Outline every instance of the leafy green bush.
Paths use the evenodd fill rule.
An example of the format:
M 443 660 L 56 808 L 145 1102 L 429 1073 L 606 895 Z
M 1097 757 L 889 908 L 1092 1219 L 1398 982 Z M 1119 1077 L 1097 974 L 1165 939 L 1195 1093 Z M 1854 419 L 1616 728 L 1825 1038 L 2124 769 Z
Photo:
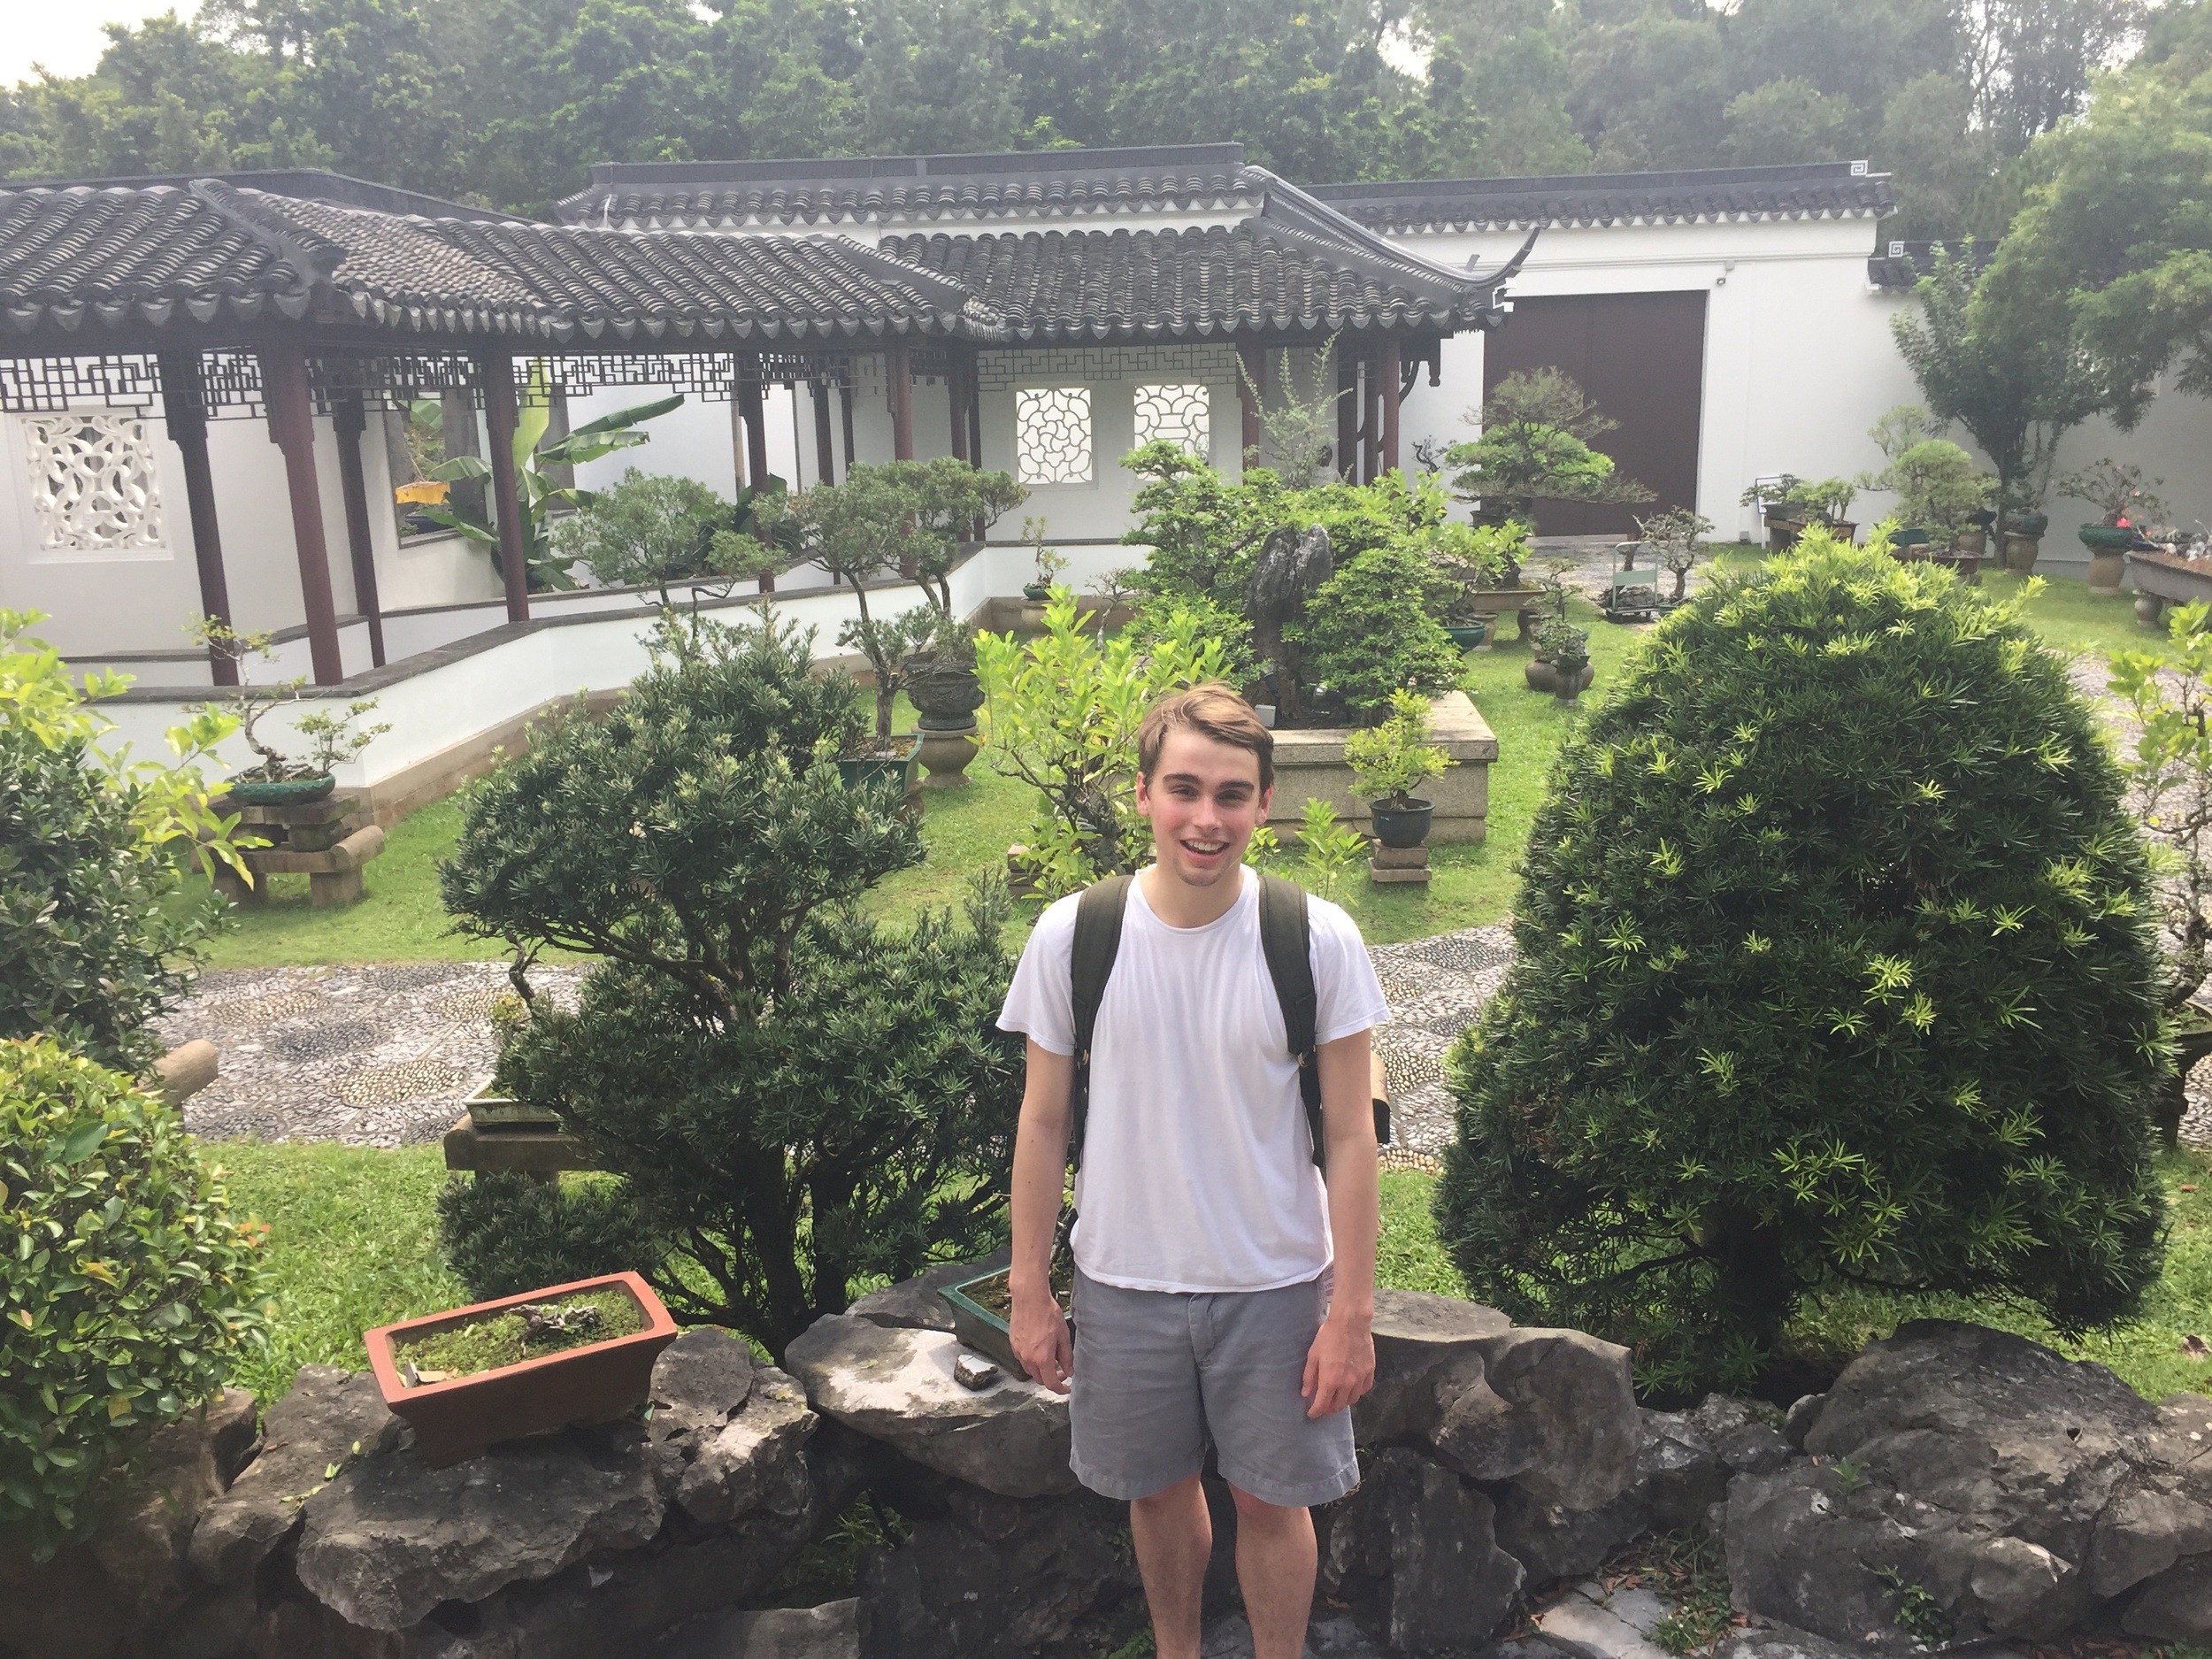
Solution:
M 185 993 L 198 940 L 227 919 L 228 907 L 211 892 L 196 903 L 180 896 L 188 860 L 238 862 L 230 834 L 237 821 L 218 822 L 195 764 L 237 726 L 228 716 L 204 710 L 167 735 L 175 764 L 165 765 L 104 751 L 98 741 L 107 726 L 85 699 L 115 694 L 129 683 L 127 677 L 93 674 L 81 691 L 57 655 L 28 633 L 37 614 L 0 610 L 0 1039 L 48 1033 L 104 1064 L 138 1072 L 162 1052 L 151 1023 Z
M 40 1555 L 90 1525 L 86 1499 L 103 1473 L 142 1446 L 146 1432 L 212 1397 L 223 1386 L 234 1363 L 264 1340 L 256 1255 L 260 1228 L 231 1219 L 219 1175 L 199 1164 L 176 1111 L 119 1075 L 45 1039 L 0 1041 L 0 1530 L 24 1535 Z
M 1401 691 L 1390 698 L 1391 715 L 1381 725 L 1350 733 L 1345 746 L 1345 759 L 1353 773 L 1356 791 L 1369 800 L 1405 808 L 1421 787 L 1441 775 L 1452 763 L 1445 749 L 1429 741 L 1430 711 L 1427 701 L 1417 694 Z
M 449 1263 L 476 1302 L 624 1271 L 657 1271 L 667 1250 L 641 1215 L 633 1194 L 619 1182 L 585 1180 L 551 1184 L 513 1173 L 493 1172 L 450 1180 L 438 1199 L 439 1239 Z
M 1303 619 L 1284 632 L 1300 646 L 1307 679 L 1330 687 L 1363 725 L 1383 718 L 1393 694 L 1404 689 L 1430 695 L 1455 687 L 1461 671 L 1460 656 L 1426 602 L 1434 574 L 1420 545 L 1401 540 L 1371 547 L 1339 560 L 1335 572 L 1314 593 Z
M 2094 716 L 2014 609 L 1993 605 L 1941 571 L 1842 549 L 1816 529 L 1803 554 L 1712 585 L 1657 629 L 1647 650 L 1563 749 L 1532 832 L 1514 919 L 1517 956 L 1501 991 L 1451 1056 L 1458 1126 L 1438 1195 L 1439 1225 L 1474 1294 L 1525 1320 L 1578 1326 L 1635 1346 L 1646 1380 L 1668 1388 L 1741 1383 L 1760 1367 L 1801 1297 L 1836 1285 L 2016 1296 L 2072 1333 L 2129 1315 L 2160 1270 L 2162 1210 L 2149 1164 L 2146 1097 L 2165 1066 L 2143 851 Z
M 842 1310 L 856 1277 L 904 1275 L 987 1242 L 1001 1215 L 1020 1078 L 1021 1043 L 992 1025 L 1011 967 L 998 938 L 1003 898 L 979 899 L 965 926 L 932 916 L 903 933 L 878 928 L 852 902 L 885 875 L 920 861 L 921 842 L 894 788 L 847 789 L 824 759 L 860 728 L 849 679 L 810 676 L 810 639 L 766 619 L 745 628 L 705 627 L 680 655 L 665 650 L 604 723 L 565 719 L 476 788 L 442 890 L 462 931 L 510 941 L 525 956 L 551 945 L 595 956 L 573 1015 L 536 1006 L 502 1057 L 501 1075 L 518 1096 L 554 1107 L 669 1255 L 644 1268 L 679 1317 L 737 1326 L 778 1350 L 815 1317 Z
M 744 488 L 734 503 L 694 478 L 646 473 L 632 467 L 610 488 L 590 494 L 584 510 L 554 526 L 551 546 L 563 565 L 582 562 L 603 586 L 654 588 L 664 607 L 672 605 L 672 584 L 707 580 L 731 586 L 740 580 L 772 575 L 789 563 L 795 549 L 760 539 L 749 533 L 757 518 L 757 503 L 782 493 L 780 480 L 772 492 Z

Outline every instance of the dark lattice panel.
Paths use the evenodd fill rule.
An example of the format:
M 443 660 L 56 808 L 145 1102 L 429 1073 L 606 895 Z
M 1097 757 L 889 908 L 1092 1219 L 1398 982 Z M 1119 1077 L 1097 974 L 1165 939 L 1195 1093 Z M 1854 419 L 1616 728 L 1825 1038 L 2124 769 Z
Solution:
M 138 357 L 104 357 L 88 358 L 0 358 L 0 411 L 13 414 L 58 413 L 74 408 L 142 407 L 157 398 L 159 388 L 158 373 L 151 358 Z

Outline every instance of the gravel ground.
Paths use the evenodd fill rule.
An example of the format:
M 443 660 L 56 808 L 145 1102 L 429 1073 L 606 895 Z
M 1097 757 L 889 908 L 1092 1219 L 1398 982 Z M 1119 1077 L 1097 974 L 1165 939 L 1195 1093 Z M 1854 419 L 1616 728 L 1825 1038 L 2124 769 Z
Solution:
M 1391 1010 L 1390 1019 L 1376 1033 L 1375 1042 L 1390 1081 L 1394 1148 L 1417 1156 L 1397 1161 L 1414 1163 L 1440 1153 L 1453 1137 L 1452 1104 L 1440 1069 L 1445 1053 L 1497 988 L 1513 954 L 1508 926 L 1495 924 L 1405 943 L 1371 948 L 1370 951 Z
M 219 1048 L 219 1079 L 185 1103 L 187 1128 L 207 1140 L 322 1141 L 387 1148 L 437 1140 L 460 1114 L 460 1102 L 488 1075 L 495 1055 L 489 1009 L 509 983 L 500 963 L 429 963 L 206 972 L 191 998 L 162 1025 L 173 1045 L 204 1036 Z M 534 987 L 564 1002 L 573 996 L 577 970 L 540 967 L 531 974 Z

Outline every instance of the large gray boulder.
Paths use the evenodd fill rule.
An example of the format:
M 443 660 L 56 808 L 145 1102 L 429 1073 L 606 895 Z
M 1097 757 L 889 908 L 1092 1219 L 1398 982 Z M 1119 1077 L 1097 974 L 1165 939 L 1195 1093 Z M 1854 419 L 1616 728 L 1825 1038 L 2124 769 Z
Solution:
M 1629 1481 L 1641 1435 L 1627 1349 L 1575 1331 L 1517 1327 L 1495 1336 L 1476 1339 L 1471 1349 L 1440 1367 L 1431 1389 L 1435 1413 L 1425 1438 L 1438 1457 L 1471 1478 L 1489 1483 L 1510 1479 L 1538 1502 L 1576 1512 L 1597 1509 L 1617 1496 Z
M 864 1659 L 1024 1659 L 1048 1644 L 1066 1642 L 1092 1621 L 1103 1621 L 1094 1635 L 1106 1635 L 1116 1610 L 1131 1611 L 1141 1591 L 1127 1530 L 1127 1507 L 1080 1491 L 1067 1495 L 1010 1499 L 954 1484 L 946 1490 L 947 1513 L 918 1521 L 899 1548 L 864 1556 L 859 1576 L 859 1648 Z
M 971 1391 L 954 1381 L 953 1363 L 964 1349 L 949 1333 L 883 1326 L 844 1314 L 825 1317 L 787 1346 L 786 1360 L 816 1410 L 893 1448 L 926 1467 L 1004 1497 L 1030 1498 L 1070 1492 L 1078 1485 L 1069 1467 L 1070 1434 L 1066 1398 L 1024 1379 L 1003 1378 L 983 1390 Z
M 192 1533 L 188 1556 L 198 1576 L 214 1585 L 242 1585 L 299 1526 L 305 1501 L 325 1483 L 326 1470 L 374 1452 L 403 1427 L 385 1404 L 373 1374 L 308 1364 L 297 1371 L 291 1389 L 265 1413 L 261 1452 L 219 1497 L 204 1506 Z
M 664 1641 L 653 1653 L 652 1659 L 858 1659 L 857 1598 L 847 1599 L 814 1607 L 739 1612 L 702 1623 Z
M 951 1332 L 954 1328 L 950 1310 L 938 1292 L 941 1287 L 1009 1265 L 1011 1248 L 1006 1245 L 978 1262 L 941 1264 L 855 1300 L 847 1310 L 850 1315 L 887 1327 Z
M 795 1379 L 772 1367 L 757 1365 L 743 1341 L 715 1327 L 700 1327 L 686 1333 L 660 1355 L 653 1373 L 649 1433 L 652 1442 L 681 1460 L 673 1501 L 691 1519 L 705 1526 L 721 1525 L 763 1504 L 787 1516 L 804 1509 L 809 1499 L 803 1449 L 819 1423 Z
M 658 1533 L 666 1505 L 664 1470 L 638 1425 L 626 1422 L 515 1442 L 447 1468 L 430 1470 L 409 1448 L 364 1457 L 307 1500 L 295 1568 L 301 1585 L 348 1624 L 374 1631 L 403 1631 L 447 1601 L 475 1602 L 511 1584 L 548 1578 L 596 1552 L 639 1549 Z
M 1738 1608 L 1852 1647 L 1905 1648 L 1940 1628 L 1958 1638 L 2054 1639 L 2101 1603 L 2160 1579 L 2158 1594 L 2145 1591 L 2139 1622 L 2175 1623 L 2189 1599 L 2187 1563 L 2212 1551 L 2212 1473 L 2198 1462 L 2212 1441 L 2212 1404 L 2186 1394 L 2154 1407 L 2099 1364 L 2070 1361 L 2026 1340 L 1972 1325 L 1932 1321 L 1909 1325 L 1857 1356 L 1826 1396 L 1792 1422 L 1817 1463 L 1738 1476 L 1729 1490 L 1726 1552 Z
M 1510 1320 L 1499 1310 L 1456 1298 L 1405 1290 L 1379 1289 L 1376 1293 L 1372 1327 L 1377 1368 L 1373 1389 L 1354 1407 L 1355 1434 L 1360 1445 L 1379 1446 L 1425 1438 L 1435 1422 L 1434 1385 L 1439 1371 L 1466 1354 L 1479 1353 L 1481 1340 L 1502 1336 L 1511 1329 Z
M 1375 1458 L 1359 1488 L 1330 1511 L 1320 1575 L 1320 1586 L 1327 1598 L 1368 1607 L 1386 1629 L 1393 1651 L 1419 1654 L 1480 1645 L 1502 1621 L 1525 1580 L 1522 1563 L 1497 1546 L 1491 1499 L 1459 1474 L 1406 1447 L 1388 1448 Z

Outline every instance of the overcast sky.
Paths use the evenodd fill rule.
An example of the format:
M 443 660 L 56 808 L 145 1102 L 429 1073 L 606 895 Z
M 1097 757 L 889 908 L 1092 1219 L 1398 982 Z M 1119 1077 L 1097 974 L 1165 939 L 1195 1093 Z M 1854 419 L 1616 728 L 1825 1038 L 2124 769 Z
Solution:
M 59 75 L 80 75 L 94 68 L 107 42 L 100 25 L 109 21 L 134 23 L 171 9 L 188 17 L 196 8 L 196 0 L 0 0 L 0 85 L 12 85 L 30 76 L 35 63 Z

